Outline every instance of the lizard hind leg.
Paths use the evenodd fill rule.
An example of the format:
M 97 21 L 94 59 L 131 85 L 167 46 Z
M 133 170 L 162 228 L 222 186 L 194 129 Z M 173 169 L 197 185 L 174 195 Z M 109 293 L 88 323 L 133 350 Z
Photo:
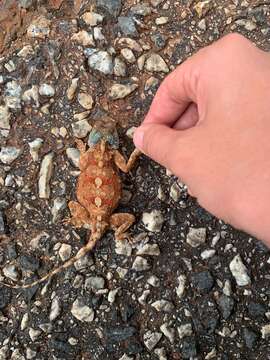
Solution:
M 127 213 L 116 213 L 118 214 L 113 214 L 110 218 L 110 226 L 115 232 L 115 239 L 116 241 L 120 241 L 126 239 L 130 240 L 130 235 L 126 232 L 135 221 L 135 216 L 131 214 Z

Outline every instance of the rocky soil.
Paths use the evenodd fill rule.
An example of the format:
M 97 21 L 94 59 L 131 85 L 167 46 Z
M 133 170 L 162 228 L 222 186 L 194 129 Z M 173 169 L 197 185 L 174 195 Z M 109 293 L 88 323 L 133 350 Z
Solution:
M 265 50 L 270 50 L 270 10 L 268 1 L 240 0 L 216 0 L 194 1 L 153 0 L 145 1 L 127 0 L 65 1 L 3 0 L 0 5 L 0 251 L 1 281 L 16 284 L 33 281 L 76 254 L 87 239 L 87 230 L 73 228 L 61 221 L 69 216 L 67 202 L 75 197 L 75 187 L 78 174 L 78 151 L 75 145 L 76 137 L 88 142 L 88 135 L 96 120 L 108 114 L 118 122 L 121 150 L 127 158 L 133 148 L 131 130 L 141 122 L 162 79 L 170 71 L 192 54 L 227 33 L 234 31 L 241 32 Z M 270 251 L 259 241 L 230 227 L 206 212 L 188 195 L 185 185 L 166 170 L 142 155 L 135 169 L 126 175 L 121 174 L 124 190 L 119 210 L 136 214 L 136 223 L 131 230 L 133 245 L 127 242 L 115 243 L 113 232 L 107 232 L 93 252 L 47 283 L 22 291 L 0 286 L 0 359 L 59 359 L 110 360 L 251 359 L 270 359 Z

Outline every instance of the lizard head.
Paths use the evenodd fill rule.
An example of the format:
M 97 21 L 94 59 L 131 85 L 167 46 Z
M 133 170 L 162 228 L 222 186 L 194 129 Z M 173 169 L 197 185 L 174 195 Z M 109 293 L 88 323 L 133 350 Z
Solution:
M 92 147 L 96 145 L 103 140 L 104 141 L 108 144 L 110 148 L 114 149 L 118 149 L 119 147 L 119 139 L 114 120 L 108 117 L 106 117 L 102 120 L 97 120 L 94 125 L 89 135 L 88 143 L 89 147 Z

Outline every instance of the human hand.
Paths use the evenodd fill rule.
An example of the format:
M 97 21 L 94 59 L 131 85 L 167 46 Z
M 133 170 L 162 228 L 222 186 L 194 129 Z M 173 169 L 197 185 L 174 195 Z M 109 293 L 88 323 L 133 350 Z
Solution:
M 137 147 L 157 162 L 169 169 L 183 180 L 201 205 L 213 214 L 240 229 L 247 231 L 270 244 L 270 71 L 270 55 L 258 49 L 248 40 L 237 34 L 230 34 L 212 45 L 201 50 L 181 65 L 163 80 L 144 121 L 134 134 L 134 142 Z

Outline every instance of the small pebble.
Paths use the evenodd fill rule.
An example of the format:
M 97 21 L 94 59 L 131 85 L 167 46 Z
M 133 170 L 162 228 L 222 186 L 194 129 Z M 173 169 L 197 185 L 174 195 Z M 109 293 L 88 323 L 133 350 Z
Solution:
M 164 218 L 162 214 L 159 210 L 154 210 L 150 213 L 146 213 L 148 212 L 143 213 L 142 221 L 146 229 L 152 232 L 160 232 L 162 228 L 164 222 Z
M 236 281 L 238 286 L 245 286 L 250 284 L 251 282 L 249 275 L 248 275 L 246 266 L 244 265 L 240 256 L 241 255 L 236 255 L 232 261 L 231 261 L 229 266 L 230 270 Z
M 42 84 L 39 88 L 39 94 L 42 96 L 53 97 L 55 95 L 55 91 L 54 87 L 48 84 Z

